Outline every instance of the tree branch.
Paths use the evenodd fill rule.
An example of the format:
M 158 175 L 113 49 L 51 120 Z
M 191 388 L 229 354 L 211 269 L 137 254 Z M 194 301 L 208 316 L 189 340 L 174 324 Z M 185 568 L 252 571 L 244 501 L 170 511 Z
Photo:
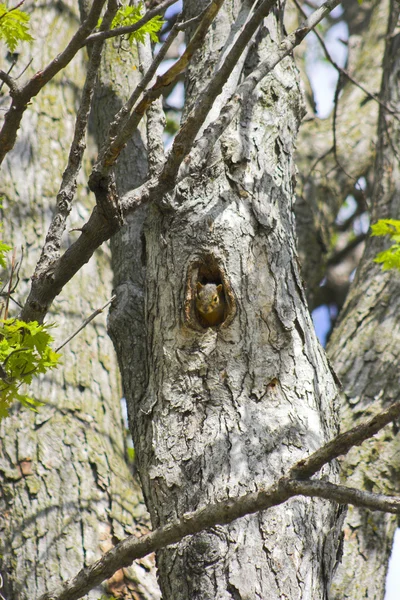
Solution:
M 326 58 L 338 72 L 339 74 L 344 76 L 362 91 L 371 99 L 379 104 L 386 111 L 390 113 L 395 119 L 400 121 L 400 119 L 397 115 L 395 110 L 391 108 L 380 99 L 379 97 L 368 90 L 358 81 L 345 69 L 339 66 L 337 62 L 335 62 L 328 50 L 324 41 L 322 37 L 317 30 L 314 30 L 314 34 L 315 34 L 322 48 Z M 306 18 L 306 14 L 297 0 L 292 0 L 301 14 Z
M 91 178 L 91 189 L 95 191 L 97 204 L 88 221 L 82 229 L 82 235 L 49 269 L 33 279 L 30 293 L 20 316 L 21 320 L 42 322 L 53 300 L 61 291 L 63 287 L 90 258 L 96 249 L 122 226 L 123 219 L 143 204 L 158 199 L 173 188 L 175 181 L 169 177 L 169 171 L 164 169 L 160 176 L 149 181 L 140 187 L 126 194 L 115 208 L 115 212 L 106 209 L 112 205 L 110 199 L 115 193 L 113 182 L 104 174 L 103 169 L 107 172 L 109 168 L 102 156 L 97 163 L 97 171 L 93 170 Z M 212 147 L 234 117 L 244 97 L 252 91 L 260 80 L 299 44 L 308 32 L 338 4 L 340 0 L 328 0 L 309 18 L 306 23 L 284 39 L 277 53 L 268 60 L 263 62 L 239 87 L 237 92 L 221 111 L 218 119 L 211 124 L 195 146 L 195 154 L 199 164 L 203 162 L 203 157 Z M 189 58 L 187 54 L 181 67 L 176 67 L 177 63 L 169 70 L 166 78 L 162 76 L 139 104 L 130 118 L 135 119 L 144 108 L 149 99 L 154 100 L 158 93 L 158 87 L 171 82 Z M 200 23 L 198 30 L 204 36 L 210 23 L 208 17 Z M 193 44 L 190 51 L 190 57 L 193 53 L 195 44 L 201 43 L 194 33 L 192 40 Z M 106 153 L 112 165 L 115 160 L 109 147 Z M 170 163 L 174 171 L 177 165 L 176 158 L 172 158 Z M 117 145 L 113 147 L 118 154 L 122 148 Z M 186 157 L 181 155 L 180 161 Z
M 293 495 L 298 495 L 323 498 L 330 501 L 334 501 L 340 504 L 349 504 L 363 508 L 395 514 L 400 514 L 400 497 L 388 496 L 381 494 L 374 493 L 318 480 L 300 480 L 289 479 L 281 484 Z
M 307 458 L 296 463 L 290 470 L 290 476 L 301 479 L 310 477 L 322 468 L 322 466 L 340 455 L 347 454 L 352 447 L 360 444 L 374 435 L 389 423 L 395 420 L 400 414 L 400 402 L 396 402 L 387 409 L 379 413 L 368 421 L 349 430 L 337 436 Z
M 103 312 L 105 308 L 109 305 L 116 299 L 116 295 L 113 295 L 108 301 L 99 308 L 92 312 L 90 316 L 86 318 L 77 330 L 61 343 L 61 345 L 57 347 L 55 351 L 58 352 L 83 330 L 94 318 Z
M 94 0 L 87 19 L 79 28 L 65 49 L 42 70 L 37 72 L 25 85 L 17 90 L 10 92 L 13 99 L 10 109 L 6 113 L 3 126 L 0 132 L 0 165 L 9 151 L 13 148 L 22 117 L 32 97 L 36 96 L 43 87 L 49 81 L 72 60 L 87 38 L 89 34 L 97 24 L 105 0 Z
M 12 95 L 15 95 L 19 93 L 20 89 L 14 78 L 9 75 L 9 72 L 6 72 L 2 70 L 0 70 L 0 80 L 4 82 L 9 88 Z M 16 62 L 14 62 L 12 66 L 14 66 Z
M 82 45 L 83 46 L 95 42 L 104 41 L 111 38 L 128 34 L 138 31 L 142 27 L 152 18 L 165 12 L 168 7 L 176 3 L 178 0 L 165 0 L 154 8 L 150 10 L 138 21 L 135 24 L 121 27 L 110 30 L 99 32 L 89 35 Z
M 305 460 L 297 462 L 290 471 L 291 476 L 279 478 L 278 482 L 267 488 L 232 499 L 228 499 L 185 514 L 179 518 L 138 539 L 132 535 L 121 542 L 90 566 L 81 570 L 74 578 L 61 585 L 53 592 L 42 595 L 38 600 L 77 600 L 119 569 L 129 566 L 134 560 L 181 540 L 185 536 L 194 534 L 217 525 L 225 525 L 241 517 L 282 504 L 292 497 L 298 495 L 322 498 L 342 504 L 351 504 L 375 510 L 400 514 L 400 498 L 367 492 L 318 480 L 300 480 L 292 478 L 293 474 L 303 477 L 306 473 L 311 475 L 342 453 L 346 453 L 353 446 L 372 436 L 400 413 L 400 403 L 396 403 L 387 410 L 367 422 L 344 433 L 322 447 Z
M 207 127 L 202 136 L 194 145 L 193 149 L 190 153 L 187 163 L 187 168 L 193 169 L 205 163 L 212 149 L 217 141 L 230 124 L 237 113 L 244 99 L 251 95 L 258 83 L 269 73 L 274 69 L 277 64 L 292 52 L 294 48 L 300 44 L 308 33 L 340 3 L 340 0 L 327 0 L 324 4 L 319 7 L 304 23 L 284 39 L 275 53 L 271 53 L 270 57 L 259 65 L 243 82 L 237 89 L 231 99 L 223 108 L 220 112 L 219 117 Z
M 204 15 L 185 50 L 179 59 L 162 75 L 158 77 L 155 83 L 144 95 L 141 101 L 137 104 L 132 113 L 125 121 L 121 123 L 114 137 L 105 144 L 100 152 L 99 157 L 94 167 L 89 180 L 89 186 L 94 191 L 97 185 L 97 181 L 107 176 L 107 175 L 119 156 L 120 153 L 138 126 L 145 112 L 152 102 L 159 98 L 165 88 L 172 84 L 186 68 L 195 52 L 202 44 L 211 24 L 214 20 L 225 0 L 212 0 L 205 11 Z M 128 101 L 130 105 L 133 102 Z
M 241 55 L 261 23 L 278 0 L 264 0 L 244 27 L 222 64 L 213 75 L 210 82 L 197 101 L 194 107 L 181 127 L 174 140 L 172 148 L 160 178 L 160 182 L 172 182 L 176 177 L 180 165 L 191 149 L 197 134 L 201 128 L 216 98 L 222 91 L 223 87 L 239 60 Z
M 73 139 L 69 153 L 68 161 L 57 196 L 56 209 L 49 227 L 39 260 L 35 270 L 34 278 L 47 269 L 54 261 L 58 259 L 62 236 L 65 230 L 67 220 L 71 211 L 77 184 L 77 177 L 81 167 L 82 159 L 86 146 L 85 140 L 89 114 L 101 59 L 104 40 L 93 43 L 90 52 L 90 56 L 85 83 L 83 87 L 80 105 L 77 114 Z M 118 9 L 117 1 L 109 0 L 107 9 L 102 22 L 101 28 L 108 29 Z

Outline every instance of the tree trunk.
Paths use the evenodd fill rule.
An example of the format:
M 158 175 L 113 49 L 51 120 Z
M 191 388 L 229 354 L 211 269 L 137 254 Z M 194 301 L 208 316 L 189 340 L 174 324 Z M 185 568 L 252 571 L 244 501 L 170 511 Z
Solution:
M 336 432 L 336 384 L 312 327 L 298 271 L 293 216 L 294 142 L 304 108 L 293 61 L 288 57 L 248 96 L 238 116 L 214 150 L 208 166 L 180 181 L 173 194 L 149 210 L 140 256 L 146 266 L 145 323 L 136 323 L 141 315 L 130 313 L 126 325 L 132 327 L 116 342 L 130 414 L 141 479 L 153 526 L 161 525 L 184 512 L 270 484 L 294 462 L 320 446 Z M 243 598 L 326 598 L 336 555 L 340 508 L 317 499 L 295 499 L 281 507 L 203 532 L 159 553 L 157 565 L 164 600 Z M 196 282 L 222 284 L 227 306 L 225 322 L 215 327 L 202 327 L 195 306 Z M 237 77 L 249 72 L 282 38 L 281 13 L 277 10 L 264 24 Z M 207 80 L 212 53 L 206 48 L 189 74 L 187 106 Z M 228 2 L 209 35 L 208 48 L 220 49 L 228 38 L 228 24 L 237 9 Z M 145 327 L 146 345 L 137 369 L 138 346 Z M 335 464 L 322 472 L 336 480 Z M 189 2 L 186 16 L 192 16 L 195 4 Z M 143 382 L 140 393 L 137 388 L 138 377 Z
M 0 455 L 1 572 L 4 582 L 2 593 L 7 600 L 32 600 L 72 576 L 129 533 L 147 530 L 147 514 L 141 501 L 140 491 L 126 461 L 124 426 L 122 422 L 117 367 L 111 343 L 106 333 L 104 317 L 99 317 L 63 349 L 63 366 L 54 374 L 42 378 L 33 389 L 34 396 L 46 404 L 35 414 L 15 405 L 10 416 L 2 421 Z M 86 51 L 81 51 L 70 66 L 54 81 L 47 85 L 25 114 L 19 139 L 4 168 L 1 185 L 5 224 L 3 237 L 16 247 L 19 255 L 21 244 L 25 249 L 20 284 L 14 297 L 23 301 L 54 206 L 58 184 L 65 165 L 86 68 Z M 54 335 L 58 344 L 75 330 L 90 313 L 108 300 L 111 294 L 110 254 L 104 246 L 67 287 L 54 305 L 49 320 L 58 323 Z M 35 44 L 25 53 L 21 51 L 14 74 L 24 68 L 32 56 L 34 60 L 23 78 L 41 68 L 64 47 L 79 21 L 74 2 L 70 2 L 62 11 L 49 5 L 35 8 L 31 17 Z M 145 599 L 157 598 L 152 561 L 149 557 L 116 574 L 108 584 L 91 591 L 87 597 L 97 600 L 106 589 L 115 594 L 125 585 L 130 588 L 130 597 Z M 81 177 L 78 182 L 77 198 L 73 209 L 70 227 L 81 227 L 87 218 L 93 202 Z M 76 233 L 65 234 L 64 245 L 68 246 Z M 87 157 L 84 167 L 86 174 L 90 165 Z M 15 316 L 18 309 L 12 306 Z
M 338 325 L 333 334 L 329 349 L 335 369 L 343 383 L 344 392 L 341 419 L 344 428 L 356 425 L 361 420 L 400 399 L 398 376 L 400 340 L 400 289 L 398 273 L 384 272 L 373 260 L 379 251 L 387 247 L 387 243 L 380 238 L 369 238 L 363 258 Z M 378 600 L 384 598 L 387 567 L 397 520 L 397 516 L 349 507 L 344 529 L 345 535 L 344 556 L 334 583 L 334 597 L 341 600 L 345 598 L 353 600 L 369 598 Z M 399 493 L 400 474 L 398 425 L 393 423 L 364 445 L 353 449 L 342 462 L 342 479 L 349 485 L 370 491 L 392 495 Z M 400 129 L 398 119 L 385 110 L 381 110 L 378 134 L 377 156 L 371 222 L 384 218 L 400 218 L 400 171 L 398 158 L 400 151 Z M 392 1 L 389 28 L 386 38 L 386 51 L 383 65 L 384 71 L 381 100 L 398 115 L 400 108 L 399 80 L 400 72 L 400 36 L 394 34 L 400 11 L 398 3 Z

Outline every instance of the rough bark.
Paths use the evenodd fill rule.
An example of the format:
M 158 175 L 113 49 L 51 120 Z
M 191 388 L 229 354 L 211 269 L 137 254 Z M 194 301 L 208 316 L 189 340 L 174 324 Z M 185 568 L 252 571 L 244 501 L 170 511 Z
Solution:
M 2 593 L 7 600 L 31 600 L 74 574 L 132 531 L 146 531 L 147 515 L 125 457 L 124 426 L 122 422 L 117 368 L 112 347 L 105 329 L 104 317 L 100 317 L 65 348 L 62 367 L 55 373 L 42 378 L 32 390 L 33 396 L 46 403 L 36 415 L 15 405 L 1 425 L 0 472 L 1 574 L 5 583 Z M 72 135 L 75 117 L 85 73 L 86 51 L 82 51 L 69 68 L 45 87 L 25 114 L 16 146 L 4 163 L 0 191 L 4 196 L 4 237 L 19 249 L 23 244 L 25 251 L 20 283 L 15 298 L 23 301 L 49 223 Z M 110 251 L 104 247 L 67 287 L 60 299 L 56 301 L 48 320 L 58 323 L 54 335 L 59 343 L 111 295 Z M 26 53 L 21 51 L 15 72 L 24 68 L 32 54 L 34 61 L 24 76 L 30 76 L 60 51 L 79 24 L 75 3 L 68 3 L 60 9 L 45 5 L 34 8 L 32 23 L 35 43 Z M 154 599 L 151 558 L 115 575 L 109 586 L 100 586 L 86 597 L 96 599 L 107 589 L 115 593 L 128 579 L 133 598 Z M 82 176 L 78 182 L 77 200 L 73 209 L 70 228 L 82 226 L 90 211 L 92 202 Z M 64 236 L 63 245 L 67 246 L 76 234 L 72 232 Z M 84 166 L 86 174 L 90 165 L 87 157 Z
M 344 394 L 341 412 L 341 422 L 344 428 L 354 425 L 361 419 L 400 398 L 398 385 L 399 335 L 399 275 L 393 272 L 384 272 L 373 260 L 377 253 L 388 245 L 378 238 L 369 238 L 365 253 L 342 314 L 328 349 L 335 369 L 343 383 Z M 357 600 L 363 598 L 380 599 L 384 597 L 386 572 L 396 523 L 395 517 L 350 507 L 345 524 L 344 557 L 334 582 L 334 598 Z M 342 463 L 342 480 L 363 489 L 390 494 L 399 493 L 399 439 L 397 423 L 384 430 L 366 445 L 354 449 Z M 380 116 L 373 200 L 372 223 L 381 218 L 400 218 L 400 171 L 399 167 L 400 129 L 398 119 L 382 109 Z M 386 38 L 386 52 L 383 65 L 384 73 L 381 99 L 399 114 L 400 102 L 398 83 L 400 72 L 400 35 L 394 33 L 399 14 L 398 3 L 392 2 L 389 28 Z
M 116 342 L 127 397 L 142 484 L 154 526 L 167 523 L 171 518 L 209 503 L 269 484 L 296 460 L 319 446 L 336 432 L 334 409 L 337 391 L 330 369 L 314 334 L 298 272 L 295 250 L 293 213 L 294 141 L 304 108 L 292 59 L 286 58 L 245 102 L 239 115 L 216 148 L 207 167 L 183 179 L 171 196 L 149 210 L 141 250 L 130 253 L 141 274 L 146 263 L 145 318 L 142 322 L 140 288 L 126 284 L 118 290 L 128 316 Z M 276 598 L 325 598 L 335 560 L 338 507 L 316 500 L 291 500 L 285 507 L 241 519 L 229 526 L 213 528 L 158 554 L 161 590 L 165 599 Z M 225 322 L 218 328 L 201 329 L 194 310 L 195 280 L 220 279 L 230 308 Z M 262 28 L 243 68 L 247 73 L 282 36 L 278 10 Z M 234 5 L 227 3 L 210 34 L 209 44 L 218 51 L 227 39 Z M 198 56 L 191 74 L 197 82 L 207 80 L 209 70 L 208 50 Z M 323 471 L 335 477 L 335 466 Z M 130 289 L 135 293 L 134 302 L 128 301 Z M 194 82 L 188 89 L 194 94 L 197 87 Z

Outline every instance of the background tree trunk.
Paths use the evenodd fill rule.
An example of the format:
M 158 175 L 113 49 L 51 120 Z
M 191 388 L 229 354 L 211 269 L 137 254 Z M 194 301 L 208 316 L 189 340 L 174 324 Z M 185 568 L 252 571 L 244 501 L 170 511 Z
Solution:
M 151 208 L 147 219 L 141 257 L 145 257 L 146 273 L 145 318 L 146 352 L 137 369 L 135 364 L 143 334 L 132 311 L 128 322 L 132 329 L 120 338 L 113 333 L 124 379 L 141 479 L 154 527 L 186 511 L 269 484 L 299 458 L 317 448 L 336 432 L 336 385 L 312 327 L 296 264 L 293 212 L 293 146 L 304 106 L 291 58 L 285 59 L 245 102 L 240 113 L 216 148 L 207 167 L 180 182 L 166 205 Z M 159 553 L 158 564 L 164 600 L 239 598 L 325 598 L 335 558 L 339 508 L 319 500 L 297 499 L 282 507 L 206 531 Z M 218 329 L 200 329 L 194 309 L 195 281 L 221 281 L 230 305 L 227 321 Z M 228 2 L 211 31 L 203 54 L 198 54 L 189 75 L 187 105 L 191 105 L 200 83 L 204 86 L 210 74 L 210 48 L 221 49 L 228 36 L 228 25 L 238 9 Z M 282 37 L 280 12 L 269 17 L 248 54 L 242 73 L 248 73 Z M 186 16 L 194 14 L 194 3 L 187 3 Z M 335 466 L 323 471 L 335 478 Z M 129 292 L 121 290 L 122 307 Z M 144 384 L 137 393 L 138 376 Z
M 349 288 L 349 277 L 358 264 L 362 251 L 358 250 L 356 256 L 352 252 L 339 261 L 332 261 L 338 249 L 336 245 L 338 236 L 337 218 L 339 210 L 349 195 L 353 195 L 358 205 L 357 214 L 365 212 L 372 188 L 379 104 L 368 96 L 365 91 L 378 95 L 380 90 L 382 75 L 382 61 L 389 10 L 389 0 L 366 0 L 361 4 L 350 1 L 342 2 L 344 10 L 343 20 L 348 26 L 349 36 L 347 46 L 348 53 L 346 71 L 363 86 L 364 91 L 347 78 L 339 75 L 336 108 L 329 117 L 322 119 L 310 109 L 300 129 L 297 146 L 296 161 L 300 174 L 296 190 L 297 196 L 295 207 L 300 262 L 302 266 L 302 275 L 306 284 L 307 296 L 311 310 L 322 304 L 336 304 L 340 310 Z M 360 178 L 365 178 L 365 192 L 359 182 Z M 348 242 L 354 239 L 351 231 Z M 306 76 L 304 66 L 301 73 Z
M 105 329 L 104 317 L 99 317 L 63 350 L 63 366 L 55 373 L 42 378 L 33 389 L 34 397 L 46 403 L 36 415 L 15 405 L 9 417 L 1 421 L 0 472 L 0 541 L 1 571 L 4 581 L 3 595 L 9 600 L 32 600 L 61 581 L 71 577 L 129 533 L 147 531 L 148 517 L 142 502 L 139 488 L 126 461 L 125 437 L 120 402 L 121 394 L 113 349 Z M 18 141 L 4 168 L 0 189 L 3 199 L 5 227 L 3 237 L 17 248 L 18 257 L 22 244 L 25 249 L 20 285 L 14 297 L 22 299 L 26 297 L 28 278 L 33 272 L 52 212 L 62 172 L 65 167 L 86 68 L 86 53 L 83 49 L 66 70 L 44 88 L 25 114 Z M 49 320 L 58 323 L 53 335 L 59 343 L 77 328 L 85 317 L 108 300 L 111 294 L 110 253 L 104 246 L 67 287 L 54 305 Z M 26 53 L 21 53 L 12 75 L 22 71 L 32 56 L 33 61 L 26 74 L 30 76 L 48 62 L 64 47 L 79 23 L 75 2 L 68 2 L 59 9 L 50 4 L 35 6 L 32 16 L 34 44 Z M 159 597 L 152 561 L 149 557 L 116 574 L 106 587 L 112 594 L 125 589 L 126 598 L 147 599 Z M 81 177 L 69 227 L 81 227 L 89 215 L 93 202 Z M 97 600 L 106 588 L 102 585 L 86 597 Z M 70 244 L 76 234 L 72 232 L 64 236 L 64 248 Z M 90 153 L 83 165 L 87 175 L 90 165 Z M 19 308 L 12 306 L 13 314 L 17 314 Z
M 343 383 L 344 394 L 341 411 L 343 428 L 353 426 L 400 398 L 398 374 L 400 339 L 400 293 L 399 274 L 393 271 L 385 272 L 373 260 L 379 251 L 387 248 L 387 242 L 381 238 L 369 238 L 364 255 L 338 325 L 334 331 L 328 350 L 336 370 Z M 349 507 L 345 525 L 344 557 L 334 582 L 334 597 L 341 600 L 345 598 L 356 600 L 366 598 L 380 599 L 384 597 L 387 568 L 397 521 L 397 516 Z M 346 484 L 371 491 L 392 495 L 399 493 L 399 477 L 400 473 L 398 424 L 394 423 L 391 428 L 387 427 L 365 445 L 353 449 L 342 461 L 342 478 Z M 378 135 L 377 157 L 374 178 L 372 222 L 384 218 L 399 218 L 400 212 L 400 129 L 398 119 L 381 108 Z M 400 13 L 398 3 L 392 1 L 383 69 L 381 100 L 399 114 L 400 108 L 399 79 L 400 75 L 400 36 L 394 34 Z

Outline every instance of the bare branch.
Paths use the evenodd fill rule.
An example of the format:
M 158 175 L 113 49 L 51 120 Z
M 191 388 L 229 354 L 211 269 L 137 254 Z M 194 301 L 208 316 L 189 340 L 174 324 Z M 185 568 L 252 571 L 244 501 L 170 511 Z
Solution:
M 388 496 L 382 494 L 378 494 L 318 480 L 309 480 L 301 481 L 291 479 L 284 483 L 285 487 L 292 492 L 293 495 L 299 495 L 322 498 L 342 504 L 349 504 L 363 508 L 395 514 L 400 514 L 400 497 Z
M 4 72 L 3 70 L 0 70 L 0 80 L 6 84 L 9 88 L 12 95 L 18 94 L 19 92 L 19 88 L 14 78 L 9 75 L 9 72 L 13 69 L 11 68 L 15 65 L 15 61 L 10 68 L 8 72 Z
M 95 42 L 104 41 L 111 38 L 128 34 L 138 31 L 142 27 L 151 19 L 156 16 L 164 13 L 168 7 L 176 3 L 178 0 L 165 0 L 154 8 L 150 10 L 138 21 L 132 25 L 117 28 L 92 34 L 85 40 L 83 46 Z
M 348 254 L 354 250 L 359 244 L 366 240 L 369 234 L 365 233 L 361 233 L 350 240 L 348 244 L 343 248 L 339 250 L 332 256 L 328 259 L 327 264 L 329 266 L 336 265 L 346 258 Z
M 77 114 L 73 139 L 69 153 L 68 161 L 57 196 L 56 209 L 49 227 L 39 260 L 35 270 L 34 277 L 38 277 L 40 273 L 48 268 L 59 256 L 62 236 L 65 230 L 67 220 L 71 211 L 77 184 L 77 177 L 81 167 L 82 159 L 86 146 L 85 139 L 88 120 L 93 94 L 101 59 L 104 41 L 100 40 L 92 45 L 90 53 L 90 58 L 80 104 Z M 118 9 L 117 0 L 109 0 L 107 9 L 102 22 L 101 28 L 108 29 Z
M 147 148 L 148 172 L 150 176 L 155 176 L 160 171 L 165 159 L 163 138 L 163 134 L 165 125 L 165 115 L 162 106 L 162 102 L 160 98 L 152 103 L 147 111 L 146 128 Z M 150 76 L 151 70 L 154 66 L 155 61 L 152 61 L 152 50 L 150 40 L 146 40 L 147 43 L 139 45 L 138 51 L 140 63 L 140 67 L 142 71 L 147 70 L 146 76 Z M 175 35 L 174 25 L 172 29 L 169 38 L 173 33 L 176 38 L 177 30 Z
M 304 23 L 284 39 L 275 53 L 273 53 L 250 74 L 237 89 L 231 99 L 223 108 L 220 112 L 219 117 L 207 127 L 202 136 L 194 145 L 187 162 L 188 168 L 194 168 L 204 163 L 207 159 L 210 152 L 219 138 L 229 125 L 237 113 L 244 99 L 251 95 L 258 83 L 269 73 L 274 69 L 276 65 L 292 52 L 294 48 L 300 44 L 308 33 L 340 3 L 340 0 L 327 0 L 324 4 L 319 7 Z
M 105 308 L 113 302 L 117 295 L 113 295 L 103 306 L 95 310 L 90 316 L 86 318 L 78 329 L 65 340 L 63 341 L 61 345 L 56 348 L 56 352 L 58 352 L 66 345 L 77 335 L 97 316 L 102 313 Z
M 327 48 L 325 43 L 322 37 L 316 28 L 313 33 L 315 34 L 320 44 L 327 59 L 338 72 L 339 74 L 344 76 L 356 86 L 363 91 L 366 95 L 368 97 L 379 104 L 386 111 L 393 115 L 395 119 L 400 121 L 400 119 L 397 115 L 395 110 L 391 108 L 386 104 L 375 94 L 374 94 L 368 90 L 358 81 L 345 69 L 339 66 L 337 62 L 333 59 Z M 306 17 L 306 14 L 297 0 L 293 0 L 294 3 L 303 16 Z
M 119 110 L 110 126 L 109 137 L 107 144 L 111 143 L 112 138 L 116 136 L 119 130 L 126 122 L 127 117 L 141 95 L 150 83 L 162 61 L 163 61 L 168 51 L 179 32 L 180 29 L 177 22 L 172 28 L 166 40 L 160 49 L 157 55 L 139 83 L 123 107 Z
M 63 52 L 62 52 L 41 71 L 39 71 L 22 87 L 10 92 L 13 99 L 10 109 L 6 113 L 4 122 L 0 134 L 0 165 L 8 152 L 13 148 L 22 117 L 30 100 L 37 95 L 44 85 L 49 81 L 70 62 L 82 46 L 90 33 L 97 24 L 105 0 L 93 0 L 92 6 L 88 17 L 85 21 L 79 28 Z
M 80 598 L 105 579 L 111 577 L 114 572 L 130 565 L 132 561 L 180 540 L 184 537 L 218 525 L 225 525 L 241 517 L 282 504 L 290 498 L 297 495 L 322 498 L 342 504 L 351 504 L 376 510 L 400 514 L 400 498 L 371 493 L 319 480 L 299 480 L 288 477 L 282 477 L 273 486 L 232 499 L 232 498 L 186 513 L 181 517 L 138 539 L 132 535 L 121 542 L 90 566 L 81 570 L 74 578 L 61 585 L 53 592 L 42 595 L 38 600 L 76 600 Z M 338 443 L 342 453 L 347 451 L 354 445 L 370 437 L 400 413 L 400 402 L 365 424 L 342 434 L 321 448 L 304 461 L 300 461 L 289 471 L 301 476 L 308 468 L 308 473 L 313 474 L 325 464 L 339 455 L 337 451 Z M 353 443 L 349 446 L 351 438 Z
M 247 47 L 250 40 L 258 28 L 262 20 L 267 16 L 278 0 L 264 0 L 252 16 L 241 32 L 222 64 L 214 74 L 210 82 L 197 101 L 194 107 L 181 127 L 174 140 L 173 146 L 161 175 L 160 181 L 170 182 L 175 179 L 179 168 L 183 160 L 187 155 L 192 147 L 195 138 L 203 124 L 216 98 L 222 91 L 224 85 L 232 72 L 245 48 Z
M 295 464 L 290 471 L 290 476 L 301 479 L 310 477 L 322 468 L 323 465 L 341 455 L 346 454 L 352 447 L 360 444 L 374 435 L 389 423 L 395 420 L 400 414 L 400 401 L 393 404 L 387 409 L 372 418 L 368 421 L 349 430 L 339 435 L 311 455 Z

